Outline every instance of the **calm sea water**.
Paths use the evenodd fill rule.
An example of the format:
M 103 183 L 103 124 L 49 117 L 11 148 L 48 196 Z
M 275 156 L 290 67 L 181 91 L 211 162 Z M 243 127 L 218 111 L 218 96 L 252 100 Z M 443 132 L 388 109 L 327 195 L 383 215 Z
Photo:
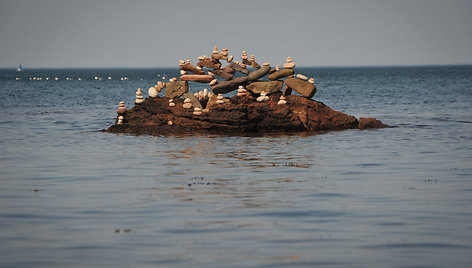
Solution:
M 206 135 L 184 136 L 144 136 L 118 135 L 98 132 L 114 123 L 119 100 L 124 100 L 128 108 L 133 106 L 136 88 L 141 87 L 145 91 L 163 76 L 178 76 L 177 69 L 132 69 L 26 70 L 21 73 L 11 70 L 0 70 L 0 267 L 138 267 L 142 266 L 189 267 L 289 267 L 297 266 L 370 267 L 472 267 L 472 66 L 450 66 L 442 67 L 339 68 L 298 68 L 299 72 L 316 78 L 318 91 L 314 98 L 337 110 L 359 117 L 375 117 L 396 128 L 363 131 L 351 130 L 309 135 L 299 134 L 226 136 Z M 193 90 L 202 90 L 202 86 L 192 84 Z

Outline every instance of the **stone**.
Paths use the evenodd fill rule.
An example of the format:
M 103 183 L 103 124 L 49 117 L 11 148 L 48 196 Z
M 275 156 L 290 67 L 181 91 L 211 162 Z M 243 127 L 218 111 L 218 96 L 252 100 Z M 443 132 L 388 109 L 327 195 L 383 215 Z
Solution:
M 201 115 L 202 113 L 202 109 L 197 107 L 195 107 L 194 110 L 193 114 L 196 115 Z
M 194 94 L 190 93 L 184 93 L 182 96 L 183 98 L 188 99 L 188 102 L 191 102 L 193 107 L 199 108 L 201 109 L 203 108 L 200 102 L 195 96 Z
M 316 88 L 314 84 L 312 84 L 307 81 L 302 80 L 298 78 L 287 78 L 285 81 L 286 86 L 287 86 L 301 94 L 303 96 L 310 99 L 314 96 L 316 92 Z
M 192 75 L 182 75 L 180 78 L 180 80 L 185 81 L 192 81 L 202 83 L 208 83 L 212 81 L 214 79 L 213 76 L 209 75 L 202 75 L 194 74 Z
M 233 78 L 234 74 L 234 69 L 230 68 L 233 70 L 233 73 L 228 73 L 230 72 L 225 71 L 225 69 L 218 69 L 214 70 L 214 74 L 219 77 L 223 79 L 229 80 L 229 79 Z
M 259 94 L 264 91 L 268 94 L 272 94 L 281 91 L 283 86 L 283 81 L 275 80 L 277 81 L 259 81 L 250 83 L 246 88 L 251 92 L 254 94 Z
M 121 116 L 118 116 L 117 124 L 119 125 L 123 124 L 123 121 L 124 117 L 120 115 Z
M 286 63 L 282 66 L 285 68 L 288 69 L 292 69 L 296 66 L 295 65 L 292 61 L 291 57 L 287 57 Z
M 205 73 L 205 71 L 201 69 L 200 69 L 193 65 L 189 63 L 187 63 L 179 66 L 180 70 L 182 70 L 190 72 L 195 74 L 204 75 Z
M 243 60 L 247 60 L 248 59 L 247 52 L 246 51 L 242 51 L 242 54 L 241 59 Z
M 268 76 L 268 79 L 271 80 L 275 80 L 280 79 L 286 77 L 287 77 L 294 74 L 294 70 L 292 69 L 284 69 L 276 71 Z
M 121 114 L 119 115 L 126 113 L 127 110 L 124 104 L 124 101 L 122 101 L 119 103 L 119 107 L 117 111 L 117 114 Z
M 211 87 L 213 93 L 218 94 L 225 94 L 237 89 L 240 85 L 245 86 L 247 83 L 247 77 L 243 76 L 245 77 L 238 77 L 231 80 L 221 81 Z
M 264 66 L 259 69 L 253 71 L 248 74 L 247 79 L 249 81 L 254 81 L 258 80 L 258 79 L 263 77 L 268 74 L 271 68 L 270 66 Z
M 188 82 L 186 81 L 173 81 L 166 83 L 166 85 L 165 96 L 169 98 L 177 98 L 181 96 L 185 93 L 188 92 Z
M 264 91 L 263 90 L 260 94 L 260 95 L 256 100 L 256 101 L 261 102 L 267 101 L 270 99 L 268 98 L 270 97 L 266 96 L 266 92 Z
M 204 59 L 199 61 L 197 64 L 197 66 L 202 67 L 204 67 L 216 69 L 220 69 L 221 65 L 221 63 L 216 59 L 204 58 Z
M 142 94 L 141 88 L 138 88 L 137 92 L 136 93 L 136 97 L 135 104 L 142 104 L 144 102 Z
M 228 54 L 228 50 L 229 49 L 225 48 L 223 50 L 222 48 L 221 54 L 222 56 L 227 57 L 229 53 Z
M 207 101 L 206 109 L 209 110 L 210 110 L 213 105 L 216 104 L 217 99 L 217 95 L 213 94 L 209 97 L 208 103 Z
M 184 70 L 180 70 L 180 74 L 183 75 L 187 74 L 188 73 Z
M 235 73 L 235 69 L 234 69 L 229 65 L 225 67 L 221 70 L 223 70 L 228 73 L 233 74 Z
M 249 70 L 246 68 L 244 68 L 239 64 L 234 61 L 230 63 L 229 66 L 236 71 L 240 72 L 247 75 L 248 73 L 249 75 Z
M 278 105 L 283 105 L 287 103 L 285 96 L 281 95 L 283 96 L 280 96 L 280 98 L 277 104 Z
M 192 107 L 192 103 L 190 102 L 186 102 L 188 103 L 184 103 L 183 106 L 184 109 L 190 109 Z
M 238 90 L 237 96 L 247 96 L 248 94 L 247 90 L 242 86 L 239 86 L 237 92 Z
M 227 62 L 229 63 L 233 61 L 233 56 L 232 55 L 228 57 Z
M 218 80 L 217 79 L 213 79 L 209 84 L 211 86 L 212 86 L 218 83 Z
M 389 126 L 387 125 L 382 123 L 381 121 L 374 118 L 368 118 L 360 117 L 359 120 L 359 129 L 364 130 L 362 129 L 377 128 L 385 128 Z
M 309 83 L 314 84 L 315 82 L 314 78 L 310 78 L 308 81 Z
M 292 94 L 292 89 L 285 84 L 285 87 L 282 93 L 282 96 L 288 96 Z
M 173 123 L 170 119 L 167 124 L 170 126 L 174 125 L 173 124 Z
M 169 102 L 169 106 L 172 107 L 174 107 L 176 104 L 173 102 Z
M 307 81 L 308 81 L 308 77 L 306 77 L 306 76 L 301 74 L 297 74 L 296 77 L 302 80 Z
M 150 87 L 148 91 L 148 94 L 150 98 L 156 98 L 158 96 L 158 92 L 156 88 L 154 87 Z
M 165 87 L 165 83 L 160 81 L 157 82 L 158 87 L 162 88 L 161 89 Z

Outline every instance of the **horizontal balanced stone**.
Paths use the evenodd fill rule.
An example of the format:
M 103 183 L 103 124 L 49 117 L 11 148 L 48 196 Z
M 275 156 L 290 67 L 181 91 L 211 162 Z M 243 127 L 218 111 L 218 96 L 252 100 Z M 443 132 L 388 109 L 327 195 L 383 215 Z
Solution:
M 290 77 L 285 80 L 286 86 L 287 86 L 301 94 L 303 96 L 307 98 L 311 98 L 315 95 L 316 91 L 316 87 L 315 85 L 303 80 L 298 78 Z
M 172 99 L 173 98 L 177 98 L 181 96 L 185 93 L 188 92 L 188 82 L 186 81 L 170 81 L 166 83 L 166 85 L 165 96 Z
M 248 81 L 255 81 L 264 76 L 268 74 L 271 68 L 270 66 L 264 66 L 259 69 L 253 71 L 249 73 L 247 77 Z
M 202 67 L 204 67 L 216 69 L 220 69 L 221 65 L 220 61 L 216 59 L 204 58 L 206 59 L 201 59 L 197 64 L 197 66 Z
M 193 73 L 196 74 L 202 75 L 205 74 L 205 71 L 201 69 L 200 69 L 193 65 L 189 63 L 181 65 L 180 66 L 180 70 L 188 71 Z
M 234 74 L 234 69 L 232 69 L 233 71 L 233 73 L 230 73 L 228 72 L 224 69 L 215 69 L 213 72 L 215 75 L 219 77 L 227 80 L 233 78 Z
M 249 75 L 249 70 L 246 68 L 241 67 L 241 65 L 234 62 L 234 61 L 232 62 L 227 66 L 229 66 L 236 71 L 240 72 L 247 75 L 248 73 Z
M 192 104 L 192 106 L 198 108 L 203 109 L 203 108 L 200 102 L 195 96 L 194 94 L 190 93 L 185 93 L 181 96 L 185 99 L 188 98 Z
M 283 81 L 282 81 L 276 80 L 278 81 L 261 81 L 253 82 L 245 87 L 245 88 L 255 94 L 259 94 L 263 91 L 267 93 L 268 95 L 273 93 L 280 92 L 283 86 Z
M 200 75 L 196 74 L 192 75 L 186 74 L 187 75 L 182 75 L 180 78 L 180 80 L 185 81 L 191 81 L 203 83 L 207 83 L 211 82 L 214 78 L 213 76 L 209 75 Z
M 294 69 L 282 69 L 280 70 L 275 72 L 269 75 L 268 78 L 270 80 L 276 80 L 282 78 L 287 77 L 294 74 Z
M 244 77 L 238 77 L 231 80 L 221 81 L 211 87 L 213 93 L 218 94 L 224 94 L 232 91 L 238 89 L 239 85 L 245 86 L 247 83 L 247 77 L 243 76 Z

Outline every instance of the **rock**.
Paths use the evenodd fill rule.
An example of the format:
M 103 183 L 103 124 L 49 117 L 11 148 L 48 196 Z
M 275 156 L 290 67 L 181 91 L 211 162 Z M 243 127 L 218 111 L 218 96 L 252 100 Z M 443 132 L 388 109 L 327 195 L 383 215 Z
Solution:
M 142 104 L 144 102 L 142 94 L 141 88 L 138 88 L 137 92 L 136 93 L 136 97 L 135 104 Z
M 218 94 L 224 94 L 232 91 L 237 89 L 240 85 L 245 86 L 247 83 L 247 77 L 238 77 L 231 80 L 223 81 L 221 81 L 211 87 L 213 93 Z
M 362 129 L 380 128 L 385 128 L 389 126 L 387 125 L 382 123 L 381 121 L 374 118 L 366 118 L 362 117 L 360 118 L 359 119 L 359 129 L 364 130 Z
M 282 66 L 285 68 L 288 69 L 292 69 L 296 66 L 295 65 L 292 61 L 291 57 L 287 57 L 286 63 Z
M 241 59 L 243 60 L 247 60 L 248 59 L 247 52 L 246 51 L 242 51 L 242 54 Z
M 180 70 L 182 70 L 194 73 L 195 74 L 204 75 L 205 73 L 205 71 L 196 67 L 189 63 L 184 64 L 179 66 Z
M 197 66 L 202 67 L 204 67 L 216 69 L 220 69 L 221 65 L 221 63 L 216 59 L 204 58 L 203 60 L 199 60 L 199 63 L 198 61 Z
M 158 92 L 156 88 L 154 87 L 150 87 L 148 91 L 148 94 L 150 98 L 156 98 L 158 96 Z
M 287 103 L 285 96 L 282 95 L 282 97 L 281 95 L 277 104 L 278 105 L 283 105 Z
M 248 95 L 248 94 L 247 90 L 242 86 L 239 86 L 237 92 L 238 90 L 237 96 L 244 96 Z
M 266 92 L 262 91 L 260 94 L 260 96 L 255 100 L 258 102 L 262 102 L 267 101 L 270 99 L 268 98 L 270 97 L 266 96 Z
M 186 81 L 174 81 L 166 83 L 166 85 L 165 96 L 169 98 L 177 98 L 181 96 L 185 93 L 188 92 L 188 82 Z
M 248 74 L 247 79 L 249 81 L 254 81 L 258 80 L 258 79 L 263 77 L 268 74 L 271 68 L 270 66 L 264 66 L 259 69 L 253 71 Z
M 187 102 L 183 104 L 183 108 L 186 109 L 190 109 L 192 107 L 192 103 L 191 102 Z
M 228 73 L 230 72 L 225 71 L 225 69 L 218 69 L 214 70 L 214 74 L 219 77 L 227 80 L 233 78 L 234 74 L 234 69 L 230 68 L 233 70 L 233 73 Z
M 297 74 L 296 77 L 302 80 L 307 81 L 308 81 L 308 77 L 306 77 L 306 76 L 301 74 Z
M 235 69 L 234 69 L 229 65 L 225 67 L 221 70 L 223 70 L 228 73 L 233 74 L 235 73 Z
M 285 87 L 282 93 L 283 96 L 287 96 L 292 94 L 292 90 L 289 86 L 288 87 L 286 83 L 285 86 Z
M 241 65 L 233 61 L 233 62 L 230 63 L 229 66 L 236 71 L 240 72 L 247 75 L 248 73 L 249 75 L 249 70 L 246 68 L 241 67 Z
M 314 78 L 310 78 L 308 81 L 309 83 L 314 84 L 315 83 Z
M 208 83 L 212 81 L 214 79 L 213 76 L 209 75 L 200 75 L 194 74 L 192 75 L 182 75 L 180 78 L 180 80 L 185 81 L 192 81 L 202 83 Z
M 228 64 L 229 63 L 233 61 L 233 56 L 229 56 L 227 60 Z
M 117 125 L 119 125 L 123 124 L 123 121 L 124 117 L 120 115 L 119 117 L 118 115 Z
M 261 81 L 253 82 L 246 86 L 247 90 L 248 90 L 254 94 L 259 94 L 263 91 L 267 93 L 268 94 L 272 94 L 281 91 L 283 86 L 283 81 L 275 80 L 277 81 Z
M 214 80 L 210 81 L 209 85 L 212 86 L 218 83 L 218 80 L 216 79 L 212 79 Z
M 296 78 L 287 78 L 285 81 L 286 86 L 287 86 L 301 94 L 303 96 L 310 99 L 311 98 L 315 95 L 316 91 L 316 87 L 315 85 L 303 80 Z
M 124 116 L 123 125 L 112 125 L 105 131 L 113 133 L 130 133 L 138 135 L 146 134 L 157 135 L 179 133 L 239 133 L 290 132 L 301 131 L 311 133 L 318 133 L 318 131 L 349 129 L 359 129 L 359 122 L 355 117 L 333 110 L 321 102 L 294 95 L 286 97 L 287 104 L 278 106 L 276 101 L 262 102 L 257 102 L 255 98 L 235 96 L 229 102 L 211 107 L 204 117 L 188 116 L 192 113 L 182 108 L 170 109 L 166 106 L 167 98 L 147 99 L 143 106 L 131 108 Z M 167 125 L 169 121 L 175 122 L 172 126 Z M 217 96 L 213 95 L 215 102 Z
M 122 101 L 119 103 L 119 107 L 117 111 L 117 114 L 121 115 L 125 113 L 126 113 L 127 110 L 124 104 L 124 101 Z
M 198 108 L 203 109 L 203 108 L 200 102 L 195 96 L 194 94 L 190 93 L 185 93 L 181 96 L 185 99 L 189 99 L 189 100 L 192 104 L 192 106 Z
M 280 79 L 286 77 L 287 77 L 294 74 L 294 70 L 292 69 L 283 69 L 276 71 L 268 76 L 268 79 L 271 80 L 275 80 Z
M 210 110 L 213 105 L 217 103 L 215 102 L 219 99 L 217 99 L 217 95 L 213 94 L 210 96 L 205 109 Z

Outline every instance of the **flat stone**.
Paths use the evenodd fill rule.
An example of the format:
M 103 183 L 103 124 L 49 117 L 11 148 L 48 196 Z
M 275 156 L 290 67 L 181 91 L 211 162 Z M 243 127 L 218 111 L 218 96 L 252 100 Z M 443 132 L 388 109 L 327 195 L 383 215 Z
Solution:
M 204 67 L 216 69 L 220 69 L 221 65 L 220 61 L 216 59 L 212 59 L 209 58 L 205 59 L 199 60 L 199 63 L 198 61 L 197 66 L 202 67 Z
M 315 95 L 316 91 L 316 87 L 315 85 L 301 79 L 292 77 L 286 79 L 285 82 L 287 86 L 301 94 L 303 96 L 310 99 Z
M 268 79 L 271 80 L 275 80 L 280 79 L 286 77 L 287 77 L 294 74 L 294 70 L 292 69 L 282 69 L 278 71 L 276 71 L 268 76 Z
M 200 102 L 195 96 L 193 93 L 185 93 L 181 96 L 185 99 L 190 99 L 190 103 L 191 101 L 193 107 L 203 109 L 203 108 Z
M 180 78 L 180 80 L 185 81 L 192 81 L 202 83 L 207 83 L 211 82 L 214 78 L 213 76 L 209 75 L 201 75 L 195 74 L 191 75 L 187 74 L 186 75 L 182 75 Z
M 247 79 L 249 81 L 254 81 L 258 80 L 258 79 L 263 77 L 268 74 L 271 68 L 270 66 L 264 66 L 259 69 L 253 71 L 248 74 Z
M 359 129 L 363 129 L 376 128 L 385 128 L 389 126 L 387 125 L 382 123 L 381 121 L 374 118 L 366 118 L 363 117 L 359 118 Z
M 218 94 L 224 94 L 232 91 L 238 89 L 239 85 L 245 86 L 247 83 L 247 77 L 243 76 L 245 77 L 238 77 L 231 80 L 221 81 L 211 87 L 213 93 Z
M 272 94 L 278 92 L 280 92 L 283 86 L 283 81 L 275 80 L 277 81 L 261 81 L 253 82 L 250 84 L 246 86 L 246 89 L 255 94 L 259 94 L 263 91 L 267 93 L 267 95 Z
M 233 71 L 233 73 L 230 73 L 226 71 L 223 69 L 217 69 L 213 71 L 214 74 L 219 77 L 223 79 L 227 79 L 226 80 L 233 78 L 234 74 L 234 69 L 232 69 Z
M 169 98 L 177 98 L 181 96 L 185 93 L 188 92 L 188 82 L 186 81 L 172 81 L 166 83 L 165 96 Z
M 204 75 L 205 73 L 205 71 L 201 69 L 199 69 L 195 66 L 189 63 L 181 65 L 180 66 L 180 70 L 188 71 L 193 73 L 195 74 Z
M 231 62 L 229 66 L 236 71 L 240 72 L 247 75 L 248 73 L 249 75 L 249 70 L 246 68 L 241 67 L 240 65 L 234 62 Z

